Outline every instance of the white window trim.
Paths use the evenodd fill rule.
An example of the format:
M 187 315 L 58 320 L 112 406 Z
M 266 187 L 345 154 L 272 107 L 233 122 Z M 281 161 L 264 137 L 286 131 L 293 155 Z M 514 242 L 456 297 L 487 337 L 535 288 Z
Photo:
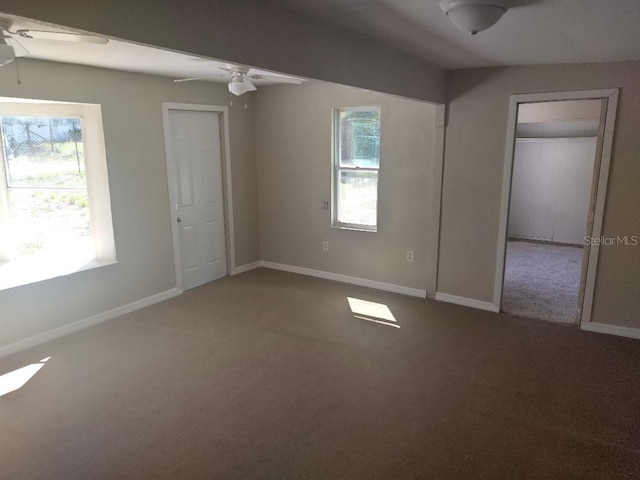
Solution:
M 117 263 L 112 218 L 105 145 L 101 109 L 100 105 L 31 100 L 14 98 L 0 98 L 0 116 L 26 116 L 69 117 L 80 118 L 82 122 L 86 182 L 89 201 L 89 212 L 91 232 L 95 250 L 95 257 L 79 264 L 60 264 L 34 268 L 34 262 L 27 257 L 22 257 L 11 261 L 0 259 L 0 290 L 36 282 L 107 265 Z M 0 158 L 2 162 L 0 170 L 0 232 L 6 227 L 9 213 L 4 158 Z M 0 156 L 4 155 L 0 147 Z
M 331 226 L 336 229 L 375 233 L 378 231 L 379 219 L 379 211 L 380 175 L 382 163 L 381 153 L 382 149 L 379 150 L 379 163 L 378 168 L 364 167 L 342 167 L 339 165 L 340 155 L 340 139 L 339 130 L 340 126 L 339 117 L 340 112 L 351 111 L 377 111 L 381 117 L 381 107 L 378 105 L 343 107 L 333 109 L 332 130 L 332 162 L 331 169 L 332 173 L 331 190 Z M 341 171 L 373 171 L 378 173 L 378 178 L 376 192 L 376 224 L 372 226 L 339 222 L 337 218 L 339 203 L 339 178 Z M 382 123 L 380 120 L 380 135 L 382 138 Z

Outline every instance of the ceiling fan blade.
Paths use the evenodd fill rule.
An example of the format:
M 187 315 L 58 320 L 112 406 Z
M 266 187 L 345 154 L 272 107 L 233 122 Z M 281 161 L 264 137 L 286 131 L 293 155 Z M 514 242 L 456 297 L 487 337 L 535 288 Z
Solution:
M 249 76 L 255 80 L 266 80 L 281 83 L 294 84 L 298 85 L 302 83 L 302 80 L 296 78 L 280 76 L 272 75 L 268 75 L 257 74 Z
M 250 79 L 245 76 L 243 79 L 243 82 L 246 88 L 246 91 L 256 91 L 257 89 Z
M 22 57 L 30 55 L 30 51 L 19 42 L 16 38 L 7 36 L 6 39 L 8 44 L 12 46 L 16 57 Z
M 109 42 L 108 38 L 100 36 L 79 33 L 46 31 L 38 30 L 23 29 L 16 32 L 19 36 L 30 39 L 45 40 L 66 41 L 80 43 L 85 43 L 105 45 Z
M 179 83 L 192 81 L 205 80 L 209 79 L 211 77 L 191 77 L 193 78 L 176 79 L 175 78 L 174 83 Z

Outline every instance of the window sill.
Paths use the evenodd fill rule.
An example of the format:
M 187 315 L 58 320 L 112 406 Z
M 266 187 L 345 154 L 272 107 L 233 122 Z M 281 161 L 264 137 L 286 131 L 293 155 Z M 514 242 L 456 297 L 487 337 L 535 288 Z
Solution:
M 64 256 L 44 255 L 32 255 L 15 259 L 4 263 L 0 263 L 0 291 L 68 275 L 117 263 L 117 260 L 100 260 L 87 255 L 76 254 Z
M 354 231 L 370 233 L 377 233 L 377 228 L 367 228 L 355 226 L 345 225 L 332 225 L 332 228 L 341 230 Z

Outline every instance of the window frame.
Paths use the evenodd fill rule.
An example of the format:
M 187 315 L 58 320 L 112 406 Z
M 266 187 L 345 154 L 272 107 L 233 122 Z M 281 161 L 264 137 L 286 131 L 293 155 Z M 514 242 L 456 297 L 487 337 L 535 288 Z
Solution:
M 57 273 L 43 267 L 41 272 L 26 273 L 12 282 L 0 277 L 0 290 L 60 276 L 90 268 L 117 263 L 106 155 L 101 105 L 92 104 L 0 97 L 0 116 L 10 116 L 79 118 L 82 125 L 82 138 L 86 187 L 89 203 L 89 218 L 92 242 L 96 253 L 90 262 L 77 267 L 61 267 Z M 10 227 L 9 192 L 3 148 L 0 145 L 0 232 Z M 13 268 L 23 271 L 22 264 L 32 267 L 33 262 L 27 257 L 9 258 L 0 244 L 0 267 L 16 264 Z
M 331 226 L 338 229 L 368 232 L 374 233 L 378 231 L 379 219 L 379 212 L 380 174 L 382 167 L 382 134 L 381 107 L 378 105 L 368 105 L 364 106 L 357 106 L 333 108 L 332 133 L 332 163 L 331 168 L 332 172 L 331 191 L 332 204 L 331 213 Z M 345 167 L 340 165 L 340 160 L 341 156 L 340 113 L 352 111 L 378 112 L 380 136 L 380 146 L 378 152 L 378 167 Z M 366 171 L 376 172 L 377 176 L 376 189 L 376 204 L 375 225 L 356 224 L 343 222 L 338 221 L 340 176 L 342 172 L 368 172 Z

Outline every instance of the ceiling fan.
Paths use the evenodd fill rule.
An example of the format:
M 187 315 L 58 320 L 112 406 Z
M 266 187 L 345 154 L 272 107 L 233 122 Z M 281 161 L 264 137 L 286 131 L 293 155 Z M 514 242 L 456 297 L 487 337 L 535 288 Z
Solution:
M 237 96 L 243 95 L 244 93 L 257 90 L 257 88 L 253 82 L 263 80 L 272 80 L 280 83 L 299 84 L 303 82 L 301 80 L 289 77 L 272 75 L 267 75 L 255 73 L 250 73 L 250 68 L 245 66 L 240 66 L 227 63 L 225 67 L 217 67 L 226 73 L 199 77 L 188 78 L 173 80 L 177 83 L 200 80 L 207 80 L 216 77 L 223 77 L 230 78 L 228 85 L 229 92 Z
M 104 37 L 81 33 L 30 29 L 22 29 L 10 30 L 14 22 L 10 19 L 0 17 L 0 67 L 14 61 L 16 57 L 22 57 L 30 54 L 29 50 L 21 43 L 22 40 L 27 39 L 63 41 L 81 43 L 88 43 L 104 45 L 109 42 L 108 38 Z

